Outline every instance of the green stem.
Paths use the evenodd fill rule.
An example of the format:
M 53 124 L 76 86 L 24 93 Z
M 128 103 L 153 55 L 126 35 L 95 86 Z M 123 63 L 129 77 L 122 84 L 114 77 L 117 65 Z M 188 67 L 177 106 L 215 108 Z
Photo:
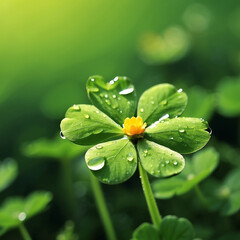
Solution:
M 19 230 L 24 240 L 32 240 L 32 239 L 29 234 L 26 228 L 23 224 L 22 222 L 19 226 Z
M 62 185 L 64 190 L 64 194 L 62 197 L 64 201 L 65 208 L 66 214 L 70 215 L 71 217 L 75 217 L 74 213 L 77 206 L 76 200 L 73 189 L 72 168 L 71 170 L 72 162 L 68 159 L 62 159 L 61 164 L 61 177 Z M 67 207 L 67 211 L 66 209 Z
M 199 187 L 199 185 L 195 185 L 194 190 L 195 188 L 196 195 L 197 195 L 199 199 L 206 208 L 210 207 L 209 206 L 208 202 L 204 195 Z
M 146 172 L 143 168 L 140 162 L 139 163 L 139 170 L 142 186 L 143 190 L 146 200 L 151 218 L 154 225 L 156 227 L 159 229 L 161 222 L 162 219 L 159 211 L 153 194 L 148 177 L 147 173 Z
M 108 240 L 115 240 L 117 239 L 115 233 L 111 220 L 110 216 L 108 212 L 107 208 L 103 194 L 100 183 L 99 182 L 96 177 L 93 176 L 91 172 L 90 175 L 90 176 L 92 188 L 97 206 L 102 222 L 104 226 L 105 230 Z

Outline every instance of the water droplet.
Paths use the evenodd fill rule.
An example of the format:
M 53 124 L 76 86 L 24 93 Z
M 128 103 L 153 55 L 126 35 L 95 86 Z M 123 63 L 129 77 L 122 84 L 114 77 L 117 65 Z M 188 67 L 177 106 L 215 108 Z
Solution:
M 172 163 L 176 166 L 177 164 L 178 166 L 178 162 L 176 161 Z
M 116 102 L 115 101 L 112 105 L 112 108 L 115 109 L 118 107 L 118 103 Z
M 94 158 L 88 161 L 87 164 L 88 168 L 95 171 L 98 170 L 102 169 L 104 167 L 105 163 L 105 158 L 103 157 L 96 157 L 98 158 Z
M 27 216 L 25 212 L 20 212 L 18 216 L 18 220 L 20 221 L 24 221 L 26 219 L 26 215 Z
M 104 97 L 107 98 L 108 98 L 108 94 L 105 94 Z
M 114 80 L 112 80 L 108 83 L 110 83 L 110 85 L 114 84 Z
M 79 105 L 75 105 L 75 103 L 72 108 L 75 110 L 81 110 L 80 106 Z
M 121 113 L 124 111 L 120 110 L 120 114 Z
M 144 153 L 148 153 L 148 150 L 146 149 L 145 148 Z
M 184 129 L 180 129 L 179 132 L 181 133 L 185 133 L 185 130 Z
M 179 93 L 183 91 L 183 89 L 181 88 L 176 92 L 180 92 Z
M 63 134 L 61 130 L 60 132 L 60 136 L 62 139 L 66 139 L 66 138 Z
M 165 164 L 163 163 L 162 162 L 161 167 L 165 167 Z
M 174 138 L 172 137 L 170 137 L 170 140 L 174 140 Z
M 168 160 L 167 159 L 166 164 L 169 164 L 171 162 Z
M 104 101 L 109 105 L 111 105 L 111 102 L 107 99 Z
M 129 156 L 128 154 L 127 159 L 128 161 L 132 161 L 134 158 L 132 154 L 133 153 L 129 153 Z
M 83 116 L 87 119 L 89 119 L 91 117 L 87 114 L 86 114 Z
M 209 126 L 206 130 L 210 135 L 212 134 L 212 130 Z
M 95 81 L 92 77 L 91 81 L 94 82 Z
M 116 95 L 111 96 L 115 99 L 116 97 Z
M 97 145 L 96 147 L 97 149 L 101 149 L 104 148 L 100 145 Z
M 140 112 L 144 112 L 144 109 L 142 108 L 141 107 Z
M 126 95 L 132 93 L 134 91 L 134 87 L 132 87 L 134 86 L 127 88 L 119 92 L 120 95 Z
M 162 105 L 167 105 L 168 103 L 168 101 L 167 100 L 163 100 L 162 103 Z
M 119 79 L 120 78 L 116 77 L 113 79 L 115 82 L 119 80 Z

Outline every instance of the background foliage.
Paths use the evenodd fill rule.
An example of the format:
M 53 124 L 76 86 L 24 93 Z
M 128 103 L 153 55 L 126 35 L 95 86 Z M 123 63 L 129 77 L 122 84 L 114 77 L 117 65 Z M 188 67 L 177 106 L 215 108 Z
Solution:
M 95 74 L 103 75 L 107 79 L 111 79 L 117 75 L 126 75 L 132 79 L 139 96 L 146 89 L 156 84 L 168 82 L 184 89 L 189 97 L 189 103 L 183 116 L 201 117 L 209 121 L 213 134 L 209 145 L 213 146 L 219 155 L 219 163 L 212 175 L 199 184 L 205 195 L 212 204 L 208 209 L 201 203 L 193 191 L 165 200 L 157 200 L 162 214 L 188 218 L 193 224 L 198 237 L 205 239 L 238 239 L 239 233 L 238 224 L 240 220 L 239 209 L 239 186 L 233 184 L 239 175 L 240 159 L 239 155 L 240 131 L 240 76 L 240 51 L 239 47 L 240 33 L 240 7 L 236 0 L 205 1 L 174 0 L 170 2 L 153 0 L 147 1 L 116 1 L 104 0 L 80 1 L 68 0 L 54 1 L 3 0 L 0 4 L 0 66 L 0 109 L 1 115 L 0 134 L 1 138 L 0 151 L 0 159 L 6 163 L 13 160 L 3 160 L 9 157 L 16 159 L 18 170 L 18 176 L 15 162 L 7 177 L 0 170 L 1 206 L 12 196 L 21 196 L 27 198 L 34 191 L 50 191 L 53 197 L 48 209 L 36 217 L 31 218 L 26 224 L 33 239 L 60 239 L 65 234 L 70 239 L 92 239 L 104 239 L 105 236 L 95 208 L 95 203 L 89 187 L 88 174 L 82 154 L 84 150 L 55 138 L 59 131 L 59 124 L 69 106 L 80 103 L 88 103 L 85 87 L 88 77 Z M 149 218 L 137 173 L 126 183 L 115 186 L 103 186 L 112 217 L 120 239 L 130 239 L 133 230 Z M 13 229 L 1 237 L 9 240 L 19 238 L 18 231 Z M 191 161 L 195 158 L 191 156 L 187 161 Z

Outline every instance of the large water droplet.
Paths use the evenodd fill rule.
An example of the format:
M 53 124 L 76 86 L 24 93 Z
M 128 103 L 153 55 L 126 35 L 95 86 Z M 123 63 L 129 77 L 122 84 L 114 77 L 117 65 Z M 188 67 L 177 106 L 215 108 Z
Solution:
M 212 129 L 209 127 L 206 129 L 207 133 L 208 131 L 211 136 L 212 133 Z
M 100 145 L 97 145 L 96 147 L 97 149 L 101 149 L 104 148 Z
M 184 129 L 180 129 L 179 132 L 181 133 L 185 133 L 185 130 Z
M 94 158 L 88 161 L 87 164 L 88 168 L 95 171 L 98 170 L 102 169 L 104 167 L 105 163 L 105 158 L 103 157 L 96 157 L 98 158 Z
M 26 214 L 25 212 L 20 212 L 18 215 L 18 220 L 20 221 L 24 221 L 25 220 L 27 215 Z
M 132 87 L 134 86 L 127 88 L 119 92 L 120 95 L 126 95 L 132 93 L 134 91 L 134 87 Z
M 115 99 L 116 97 L 115 93 L 112 97 Z
M 179 164 L 177 163 L 179 162 L 175 161 L 172 163 L 176 166 Z
M 104 97 L 107 98 L 108 98 L 108 94 L 105 94 Z
M 144 112 L 144 109 L 142 108 L 141 107 L 140 112 Z
M 60 132 L 60 136 L 62 139 L 66 139 L 66 138 L 63 134 L 61 130 Z
M 95 81 L 92 77 L 91 81 L 94 82 Z
M 87 114 L 86 114 L 83 116 L 87 119 L 89 119 L 91 117 Z

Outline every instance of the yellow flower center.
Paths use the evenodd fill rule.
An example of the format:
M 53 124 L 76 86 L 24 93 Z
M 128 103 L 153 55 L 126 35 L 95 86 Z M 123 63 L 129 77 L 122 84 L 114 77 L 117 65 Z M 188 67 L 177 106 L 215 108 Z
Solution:
M 136 135 L 142 135 L 140 134 L 144 133 L 146 125 L 148 124 L 144 123 L 143 125 L 143 121 L 142 118 L 138 116 L 136 119 L 136 117 L 128 118 L 125 119 L 123 127 L 124 127 L 123 130 L 125 134 L 131 137 L 131 136 Z

